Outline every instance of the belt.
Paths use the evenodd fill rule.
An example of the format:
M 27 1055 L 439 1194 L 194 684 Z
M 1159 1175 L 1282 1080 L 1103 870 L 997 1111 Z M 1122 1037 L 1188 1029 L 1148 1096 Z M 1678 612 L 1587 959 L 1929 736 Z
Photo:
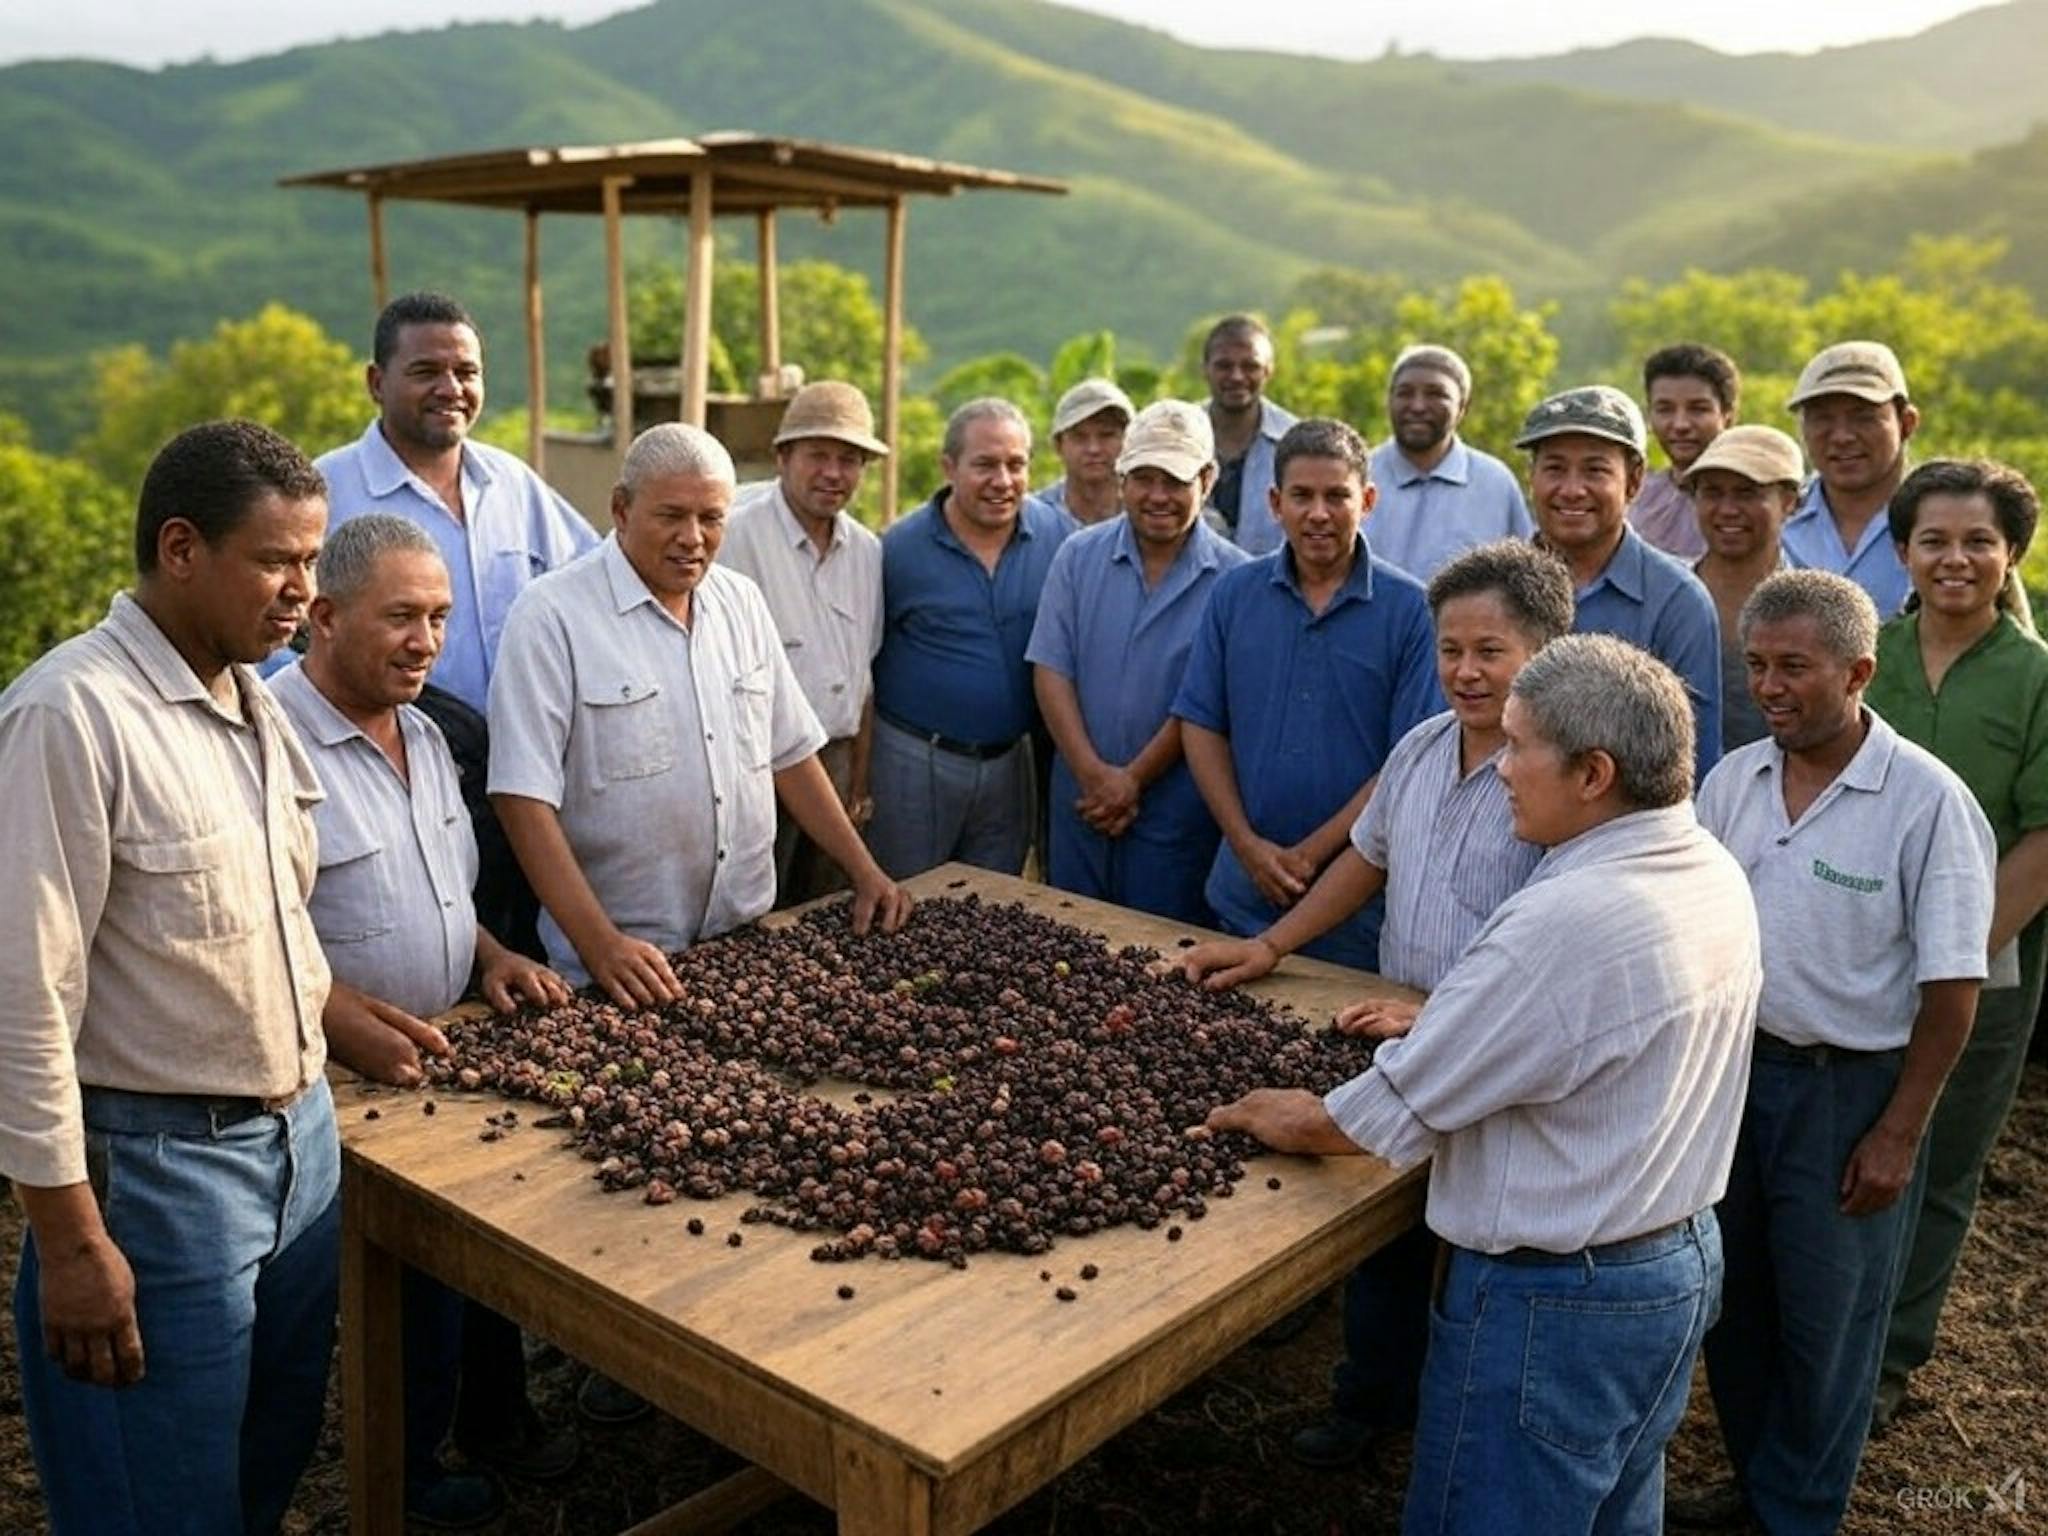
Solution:
M 1021 738 L 1014 738 L 1007 742 L 986 744 L 968 742 L 948 737 L 940 733 L 927 731 L 878 708 L 876 714 L 893 728 L 941 751 L 982 761 L 988 761 L 1005 755 L 1014 749 Z
M 1673 1235 L 1691 1229 L 1699 1218 L 1692 1216 L 1629 1238 L 1562 1253 L 1525 1247 L 1487 1256 L 1498 1262 L 1521 1266 L 1581 1264 L 1590 1261 L 1596 1264 L 1622 1263 L 1648 1256 L 1664 1247 Z
M 192 1135 L 216 1135 L 252 1119 L 284 1113 L 306 1095 L 311 1083 L 278 1097 L 226 1097 L 145 1093 L 88 1086 L 81 1089 L 87 1123 L 94 1129 L 119 1132 L 163 1132 Z
M 1754 1055 L 1766 1059 L 1824 1068 L 1831 1065 L 1903 1057 L 1903 1047 L 1874 1051 L 1853 1049 L 1827 1043 L 1795 1044 L 1759 1028 L 1754 1041 Z

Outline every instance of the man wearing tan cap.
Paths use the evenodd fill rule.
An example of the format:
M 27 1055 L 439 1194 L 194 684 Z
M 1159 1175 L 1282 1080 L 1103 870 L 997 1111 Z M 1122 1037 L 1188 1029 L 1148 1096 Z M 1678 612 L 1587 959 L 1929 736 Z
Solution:
M 1807 364 L 1787 405 L 1799 418 L 1802 438 L 1815 471 L 1802 502 L 1783 528 L 1783 545 L 1790 565 L 1828 570 L 1850 577 L 1870 594 L 1882 620 L 1900 612 L 1910 587 L 1907 575 L 1889 534 L 1885 509 L 1907 472 L 1906 446 L 1919 422 L 1900 363 L 1890 347 L 1875 341 L 1846 341 L 1825 348 Z
M 1763 716 L 1750 692 L 1739 626 L 1740 609 L 1760 582 L 1785 565 L 1780 539 L 1784 523 L 1799 500 L 1805 467 L 1798 444 L 1785 434 L 1765 425 L 1744 425 L 1723 429 L 1674 479 L 1693 512 L 1705 551 L 1691 566 L 1716 604 L 1721 644 L 1722 746 L 1724 753 L 1768 734 Z
M 1223 573 L 1251 558 L 1203 523 L 1199 512 L 1215 475 L 1213 435 L 1205 411 L 1182 400 L 1160 400 L 1136 415 L 1115 464 L 1123 516 L 1082 531 L 1063 544 L 1048 573 L 1028 650 L 1040 710 L 1059 750 L 1050 777 L 1049 880 L 1057 887 L 1203 926 L 1212 921 L 1200 894 L 1220 835 L 1182 758 L 1179 723 L 1169 712 L 1210 590 Z
M 1065 512 L 1081 526 L 1095 525 L 1114 517 L 1119 510 L 1118 457 L 1135 410 L 1128 396 L 1112 379 L 1085 378 L 1064 393 L 1054 408 L 1051 438 L 1064 466 L 1064 476 L 1036 493 L 1040 499 Z
M 748 486 L 734 499 L 720 563 L 754 580 L 764 595 L 798 684 L 829 738 L 818 755 L 856 828 L 864 826 L 872 813 L 868 769 L 872 730 L 871 666 L 882 639 L 883 590 L 880 540 L 847 512 L 869 462 L 889 451 L 874 434 L 871 410 L 861 390 L 837 380 L 804 385 L 790 401 L 775 439 L 778 478 Z M 779 904 L 787 905 L 843 888 L 845 874 L 804 835 L 786 810 L 778 808 L 775 854 Z

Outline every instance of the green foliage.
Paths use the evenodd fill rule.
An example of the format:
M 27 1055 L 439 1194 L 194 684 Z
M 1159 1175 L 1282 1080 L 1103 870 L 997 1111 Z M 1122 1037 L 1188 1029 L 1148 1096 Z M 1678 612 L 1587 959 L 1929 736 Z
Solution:
M 36 452 L 20 420 L 0 415 L 0 684 L 7 682 L 52 645 L 96 623 L 132 571 L 132 510 L 116 491 L 81 462 Z
M 161 362 L 132 344 L 99 359 L 96 384 L 97 422 L 81 446 L 82 457 L 112 486 L 133 494 L 155 452 L 177 432 L 200 421 L 233 417 L 258 421 L 292 439 L 311 456 L 359 436 L 369 411 L 354 354 L 308 317 L 272 303 L 247 320 L 221 322 L 207 340 L 178 342 Z

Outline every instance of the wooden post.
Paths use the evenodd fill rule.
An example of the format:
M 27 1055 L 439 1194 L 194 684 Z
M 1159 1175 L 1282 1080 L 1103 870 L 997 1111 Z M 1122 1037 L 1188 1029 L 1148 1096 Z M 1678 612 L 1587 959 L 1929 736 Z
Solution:
M 757 256 L 760 286 L 760 375 L 773 381 L 779 373 L 781 364 L 776 212 L 770 208 L 761 210 L 757 216 Z M 779 388 L 771 382 L 770 389 Z
M 525 211 L 525 307 L 529 407 L 528 461 L 537 474 L 544 474 L 546 394 L 545 387 L 545 354 L 542 293 L 540 275 L 539 210 L 531 207 Z
M 621 193 L 629 178 L 607 176 L 602 183 L 606 270 L 609 314 L 609 346 L 612 382 L 613 441 L 615 450 L 622 455 L 631 442 L 634 429 L 633 384 L 624 264 Z
M 379 193 L 371 192 L 366 195 L 368 219 L 369 248 L 374 307 L 379 317 L 389 301 L 383 214 L 383 199 Z
M 682 385 L 679 420 L 700 427 L 705 426 L 711 337 L 711 298 L 715 252 L 712 228 L 713 177 L 709 170 L 693 172 L 690 179 L 690 203 L 684 324 L 681 342 Z
M 899 440 L 906 202 L 900 194 L 888 202 L 883 280 L 885 305 L 882 366 L 882 437 L 890 451 L 883 467 L 881 482 L 882 518 L 885 527 L 893 522 L 897 513 L 899 496 Z

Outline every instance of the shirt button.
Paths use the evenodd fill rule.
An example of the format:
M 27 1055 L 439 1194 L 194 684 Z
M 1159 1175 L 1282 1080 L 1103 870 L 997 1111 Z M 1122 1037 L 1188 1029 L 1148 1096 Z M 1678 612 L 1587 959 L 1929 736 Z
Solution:
M 833 684 L 831 691 L 837 694 L 843 694 L 845 691 L 845 684 Z
M 446 909 L 452 909 L 453 903 L 452 899 L 443 899 L 442 906 Z
M 722 795 L 714 794 L 714 805 L 722 805 L 723 801 Z
M 725 859 L 727 851 L 722 848 L 717 851 L 716 857 L 721 862 Z
M 711 742 L 715 740 L 715 734 L 709 731 L 705 732 L 705 738 L 707 742 Z

